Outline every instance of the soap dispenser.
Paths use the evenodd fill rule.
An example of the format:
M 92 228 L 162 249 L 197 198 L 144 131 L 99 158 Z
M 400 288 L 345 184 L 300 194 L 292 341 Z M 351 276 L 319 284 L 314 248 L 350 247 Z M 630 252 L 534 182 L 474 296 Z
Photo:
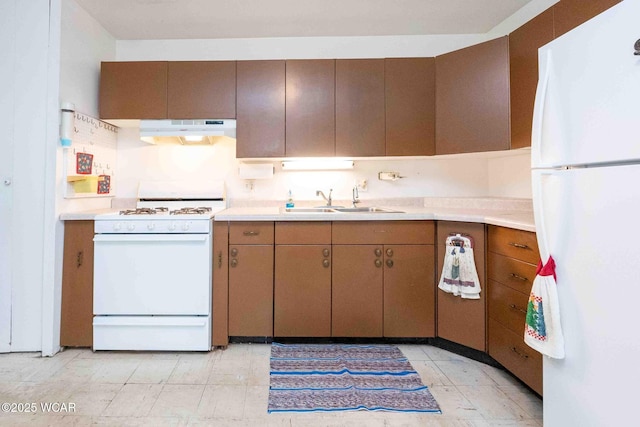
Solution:
M 293 200 L 292 191 L 290 190 L 289 189 L 286 204 L 286 208 L 294 208 L 295 205 Z

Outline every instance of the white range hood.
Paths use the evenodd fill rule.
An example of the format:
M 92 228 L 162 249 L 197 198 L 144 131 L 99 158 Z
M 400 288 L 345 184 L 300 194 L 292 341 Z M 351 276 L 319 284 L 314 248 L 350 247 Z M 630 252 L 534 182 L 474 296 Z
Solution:
M 231 139 L 235 140 L 236 134 L 236 120 L 232 119 L 196 119 L 192 120 L 140 120 L 140 137 L 142 141 L 153 144 L 158 143 L 178 143 L 186 145 L 208 144 L 212 144 L 223 139 Z

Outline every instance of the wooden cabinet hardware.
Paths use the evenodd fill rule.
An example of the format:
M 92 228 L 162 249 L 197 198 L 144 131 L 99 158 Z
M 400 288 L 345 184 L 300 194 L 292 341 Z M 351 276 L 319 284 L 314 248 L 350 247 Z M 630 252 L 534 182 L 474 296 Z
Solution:
M 326 268 L 330 267 L 330 261 L 328 259 L 324 259 L 323 262 L 323 266 Z
M 387 259 L 386 262 L 387 267 L 392 268 L 394 265 L 394 261 L 391 259 Z
M 529 249 L 529 246 L 525 244 L 522 244 L 514 242 L 509 242 L 509 245 L 520 249 Z
M 514 273 L 510 273 L 510 277 L 514 278 L 514 279 L 523 281 L 527 281 L 529 280 L 525 277 L 518 275 Z
M 375 266 L 378 268 L 380 268 L 382 265 L 382 261 L 380 259 L 376 259 L 374 262 Z

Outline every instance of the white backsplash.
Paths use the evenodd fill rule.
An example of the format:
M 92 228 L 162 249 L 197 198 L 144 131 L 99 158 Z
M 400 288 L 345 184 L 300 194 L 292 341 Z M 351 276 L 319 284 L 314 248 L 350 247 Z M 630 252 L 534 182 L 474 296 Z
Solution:
M 369 190 L 360 193 L 360 199 L 365 202 L 377 199 L 427 197 L 503 197 L 530 198 L 530 181 L 528 170 L 511 177 L 508 185 L 492 178 L 498 175 L 492 168 L 520 170 L 529 157 L 529 151 L 498 153 L 484 153 L 454 156 L 443 156 L 427 158 L 405 158 L 355 160 L 355 169 L 346 171 L 282 171 L 280 162 L 274 161 L 275 173 L 272 179 L 247 181 L 240 178 L 238 172 L 239 160 L 235 159 L 235 142 L 221 142 L 210 146 L 150 145 L 138 140 L 138 129 L 124 128 L 119 130 L 117 185 L 119 198 L 136 198 L 139 180 L 178 180 L 182 179 L 205 180 L 226 180 L 227 196 L 236 205 L 251 201 L 284 201 L 290 189 L 293 194 L 294 201 L 322 201 L 321 197 L 315 195 L 316 190 L 322 190 L 326 193 L 332 188 L 334 200 L 350 200 L 352 188 L 357 180 L 367 179 Z M 380 181 L 377 173 L 382 171 L 399 172 L 404 178 L 394 181 Z M 498 161 L 494 161 L 491 156 L 500 156 Z

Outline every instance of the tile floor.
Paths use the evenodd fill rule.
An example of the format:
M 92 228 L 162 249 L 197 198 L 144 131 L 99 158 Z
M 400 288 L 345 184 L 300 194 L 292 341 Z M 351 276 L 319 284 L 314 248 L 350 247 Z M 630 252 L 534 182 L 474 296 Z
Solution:
M 333 413 L 289 414 L 267 414 L 270 344 L 232 344 L 225 350 L 218 350 L 208 353 L 170 353 L 94 352 L 84 349 L 68 349 L 51 358 L 42 358 L 32 353 L 0 355 L 0 402 L 15 403 L 13 409 L 35 408 L 35 412 L 18 414 L 0 412 L 0 425 L 21 426 L 210 426 L 482 426 L 542 426 L 542 401 L 503 371 L 434 347 L 425 345 L 399 345 L 441 406 L 443 414 L 424 414 L 362 411 Z M 76 411 L 63 412 L 43 411 L 41 405 L 57 403 L 74 404 Z

